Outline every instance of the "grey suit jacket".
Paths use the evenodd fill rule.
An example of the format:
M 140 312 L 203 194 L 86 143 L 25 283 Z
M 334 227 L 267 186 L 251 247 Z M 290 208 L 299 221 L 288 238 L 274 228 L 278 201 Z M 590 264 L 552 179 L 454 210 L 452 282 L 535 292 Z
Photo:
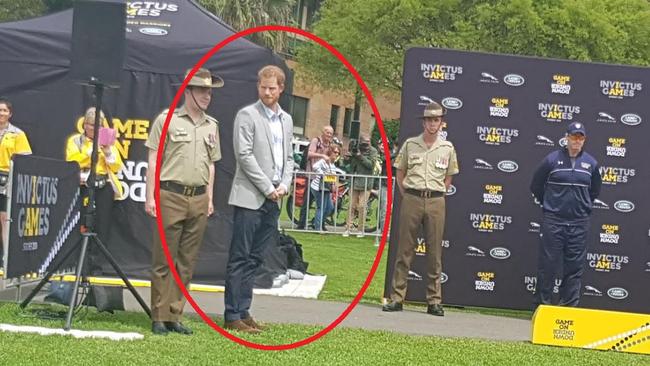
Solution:
M 272 181 L 276 165 L 272 150 L 272 133 L 269 125 L 270 121 L 264 110 L 262 103 L 259 99 L 256 103 L 245 107 L 238 111 L 235 119 L 233 133 L 233 143 L 236 162 L 236 170 L 229 198 L 229 204 L 235 206 L 251 209 L 259 209 L 263 204 L 267 195 L 274 191 Z M 284 136 L 284 144 L 283 155 L 284 163 L 281 180 L 281 184 L 288 188 L 291 184 L 294 164 L 292 150 L 293 125 L 292 118 L 285 112 L 281 117 Z

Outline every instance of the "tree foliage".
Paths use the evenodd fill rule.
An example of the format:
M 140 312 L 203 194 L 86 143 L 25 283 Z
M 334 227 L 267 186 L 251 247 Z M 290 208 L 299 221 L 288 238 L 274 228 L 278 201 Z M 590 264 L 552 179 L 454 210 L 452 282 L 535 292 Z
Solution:
M 46 9 L 45 4 L 40 0 L 0 0 L 0 22 L 5 22 L 19 20 L 39 16 L 45 13 Z
M 241 31 L 253 27 L 265 25 L 291 25 L 293 21 L 293 11 L 296 0 L 240 0 L 236 1 L 228 0 L 199 0 L 198 2 L 209 11 L 215 14 L 236 30 Z M 282 50 L 286 48 L 288 40 L 288 35 L 284 32 L 259 32 L 250 36 L 251 40 L 257 43 L 268 47 L 276 51 Z
M 368 85 L 375 91 L 401 89 L 402 67 L 405 50 L 412 47 L 432 47 L 556 58 L 583 61 L 641 65 L 650 66 L 650 2 L 645 0 L 440 0 L 327 0 L 321 8 L 320 19 L 313 28 L 313 32 L 333 45 L 354 65 Z M 341 63 L 320 46 L 310 42 L 305 44 L 297 53 L 301 69 L 311 80 L 327 88 L 351 90 L 354 86 L 354 80 Z

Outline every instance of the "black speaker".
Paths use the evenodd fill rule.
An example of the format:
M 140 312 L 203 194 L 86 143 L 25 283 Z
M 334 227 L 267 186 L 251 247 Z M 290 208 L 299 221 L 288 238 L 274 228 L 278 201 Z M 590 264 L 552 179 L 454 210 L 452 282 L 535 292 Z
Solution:
M 70 76 L 73 81 L 100 83 L 104 85 L 115 87 L 119 86 L 124 59 L 125 49 L 126 2 L 92 1 L 79 0 L 74 2 L 72 41 L 72 52 Z
M 360 121 L 358 120 L 353 120 L 351 121 L 350 130 L 350 136 L 349 134 L 350 139 L 354 139 L 357 140 L 359 139 L 360 131 Z

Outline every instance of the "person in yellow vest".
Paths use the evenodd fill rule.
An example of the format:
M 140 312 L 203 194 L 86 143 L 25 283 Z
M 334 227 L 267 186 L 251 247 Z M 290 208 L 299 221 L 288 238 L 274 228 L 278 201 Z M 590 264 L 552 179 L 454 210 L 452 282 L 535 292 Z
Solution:
M 21 154 L 28 155 L 32 153 L 26 134 L 20 129 L 10 123 L 10 118 L 12 117 L 13 107 L 11 102 L 4 98 L 0 98 L 0 222 L 2 230 L 2 238 L 5 238 L 8 228 L 7 204 L 8 178 L 11 158 L 15 154 Z M 0 241 L 0 268 L 3 268 L 3 245 Z
M 123 188 L 117 176 L 118 171 L 123 167 L 123 163 L 115 144 L 108 146 L 99 146 L 96 169 L 95 192 L 95 231 L 102 242 L 107 245 L 112 218 L 112 209 L 114 200 L 123 198 Z M 80 167 L 80 180 L 82 203 L 81 215 L 83 221 L 89 202 L 87 181 L 90 173 L 91 157 L 93 146 L 93 139 L 95 135 L 94 125 L 95 115 L 95 108 L 91 107 L 85 113 L 83 125 L 83 133 L 74 134 L 68 138 L 66 146 L 66 161 L 76 161 Z M 88 262 L 87 273 L 91 275 L 98 275 L 102 273 L 102 262 L 99 250 L 90 245 L 88 252 Z M 100 111 L 101 122 L 105 120 L 104 114 Z

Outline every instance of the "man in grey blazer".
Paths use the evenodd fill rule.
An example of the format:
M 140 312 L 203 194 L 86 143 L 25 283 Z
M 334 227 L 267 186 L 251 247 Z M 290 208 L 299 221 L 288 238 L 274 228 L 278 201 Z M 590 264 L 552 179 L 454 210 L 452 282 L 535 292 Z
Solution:
M 268 244 L 274 243 L 277 236 L 277 225 L 282 197 L 286 195 L 291 182 L 293 169 L 293 160 L 291 143 L 293 134 L 293 124 L 291 116 L 280 108 L 278 101 L 284 89 L 285 74 L 279 67 L 270 65 L 262 68 L 258 73 L 258 102 L 240 109 L 235 118 L 233 133 L 234 149 L 237 165 L 228 204 L 234 206 L 233 223 L 233 230 L 226 275 L 224 328 L 250 333 L 258 333 L 264 328 L 253 320 L 249 312 L 252 301 L 253 287 L 256 272 L 263 262 L 263 253 Z

